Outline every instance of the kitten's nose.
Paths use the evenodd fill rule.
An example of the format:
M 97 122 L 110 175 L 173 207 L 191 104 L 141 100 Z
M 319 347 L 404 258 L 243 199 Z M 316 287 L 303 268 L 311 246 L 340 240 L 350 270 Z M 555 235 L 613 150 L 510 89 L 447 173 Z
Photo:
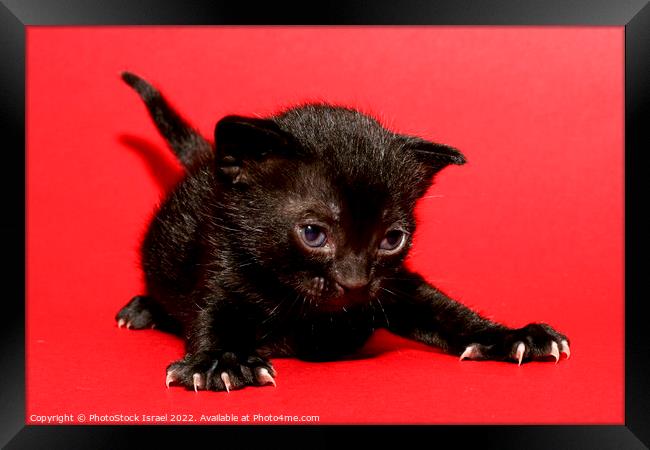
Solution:
M 339 294 L 345 294 L 349 296 L 363 295 L 370 281 L 370 272 L 366 269 L 368 265 L 362 255 L 351 255 L 339 262 L 338 266 L 334 270 L 334 279 L 338 286 Z
M 364 289 L 368 285 L 369 281 L 365 278 L 353 278 L 349 279 L 338 279 L 337 282 L 346 292 L 353 291 L 358 291 Z

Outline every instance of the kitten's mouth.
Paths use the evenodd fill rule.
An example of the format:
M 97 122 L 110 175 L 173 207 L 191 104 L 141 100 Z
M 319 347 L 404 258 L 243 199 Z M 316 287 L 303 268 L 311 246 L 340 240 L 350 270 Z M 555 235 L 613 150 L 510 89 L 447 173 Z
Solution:
M 358 305 L 370 302 L 370 294 L 369 290 L 365 288 L 359 289 L 345 289 L 337 283 L 327 283 L 323 277 L 315 277 L 307 283 L 304 295 L 312 301 L 308 302 L 313 305 L 317 309 L 321 311 L 330 312 L 342 311 Z
M 345 293 L 345 294 L 338 296 L 322 300 L 319 306 L 321 306 L 325 309 L 342 309 L 346 307 L 350 307 L 367 303 L 369 302 L 369 297 L 368 293 Z
M 329 290 L 322 278 L 318 278 L 314 283 L 317 288 L 316 290 L 311 290 L 314 299 L 318 309 L 322 311 L 331 312 L 344 310 L 370 302 L 370 291 L 366 287 L 358 289 L 346 289 L 337 283 L 333 283 Z

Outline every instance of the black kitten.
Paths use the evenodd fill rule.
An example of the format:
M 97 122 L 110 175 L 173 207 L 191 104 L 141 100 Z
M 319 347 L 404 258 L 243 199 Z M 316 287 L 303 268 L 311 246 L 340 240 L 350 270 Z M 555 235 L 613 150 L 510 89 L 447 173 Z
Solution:
M 134 329 L 155 327 L 183 335 L 186 341 L 186 357 L 168 366 L 166 382 L 196 389 L 227 390 L 274 382 L 275 373 L 268 356 L 292 356 L 312 360 L 334 359 L 357 351 L 378 327 L 429 344 L 464 358 L 524 361 L 552 354 L 557 362 L 561 351 L 569 356 L 568 338 L 545 324 L 531 324 L 515 330 L 490 321 L 451 299 L 403 266 L 415 227 L 412 209 L 431 183 L 434 175 L 449 164 L 464 164 L 464 156 L 453 148 L 389 131 L 372 118 L 351 109 L 324 105 L 299 106 L 267 119 L 229 116 L 216 123 L 215 148 L 185 123 L 152 86 L 133 74 L 123 73 L 123 79 L 140 94 L 159 129 L 188 173 L 160 206 L 142 243 L 142 262 L 148 295 L 134 297 L 116 316 L 117 323 Z

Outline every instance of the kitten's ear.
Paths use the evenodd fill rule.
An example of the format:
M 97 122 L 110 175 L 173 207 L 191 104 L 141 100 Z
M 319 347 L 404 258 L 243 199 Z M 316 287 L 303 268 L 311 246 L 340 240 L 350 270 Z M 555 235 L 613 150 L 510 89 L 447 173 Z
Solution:
M 405 147 L 412 151 L 420 162 L 427 170 L 428 176 L 432 176 L 439 171 L 448 165 L 452 164 L 459 165 L 465 164 L 466 160 L 463 154 L 455 148 L 449 146 L 428 141 L 419 138 L 407 137 Z
M 230 115 L 225 117 L 218 122 L 215 128 L 216 162 L 218 171 L 235 183 L 245 180 L 246 167 L 257 162 L 263 161 L 271 155 L 279 156 L 287 154 L 291 145 L 291 138 L 271 120 Z

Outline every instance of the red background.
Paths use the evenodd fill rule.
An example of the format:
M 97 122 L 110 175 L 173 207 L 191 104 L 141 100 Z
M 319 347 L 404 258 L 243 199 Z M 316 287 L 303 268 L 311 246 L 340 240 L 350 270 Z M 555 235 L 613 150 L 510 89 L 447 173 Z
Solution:
M 175 27 L 50 28 L 28 27 L 27 171 L 28 242 L 27 257 L 27 423 L 32 414 L 217 414 L 257 414 L 320 415 L 321 423 L 624 423 L 623 206 L 623 28 L 371 27 L 367 28 Z M 464 166 L 447 168 L 418 208 L 420 225 L 410 263 L 449 295 L 512 327 L 545 320 L 572 338 L 572 358 L 558 363 L 458 362 L 457 358 L 381 332 L 365 348 L 370 358 L 328 363 L 307 363 L 292 359 L 275 359 L 278 387 L 250 388 L 228 394 L 164 388 L 164 368 L 183 354 L 182 340 L 153 330 L 135 332 L 117 328 L 113 318 L 118 309 L 143 290 L 136 249 L 156 203 L 182 174 L 138 98 L 119 78 L 121 70 L 130 70 L 155 83 L 181 112 L 211 139 L 214 122 L 226 114 L 266 114 L 304 100 L 323 100 L 369 110 L 395 131 L 416 134 L 460 148 L 470 161 Z

